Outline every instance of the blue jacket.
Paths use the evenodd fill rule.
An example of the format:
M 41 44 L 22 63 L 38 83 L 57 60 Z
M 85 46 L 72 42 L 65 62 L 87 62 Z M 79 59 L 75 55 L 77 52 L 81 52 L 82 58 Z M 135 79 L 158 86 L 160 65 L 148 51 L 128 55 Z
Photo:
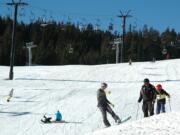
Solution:
M 56 117 L 56 121 L 61 121 L 62 120 L 62 116 L 60 112 L 58 111 L 55 113 Z

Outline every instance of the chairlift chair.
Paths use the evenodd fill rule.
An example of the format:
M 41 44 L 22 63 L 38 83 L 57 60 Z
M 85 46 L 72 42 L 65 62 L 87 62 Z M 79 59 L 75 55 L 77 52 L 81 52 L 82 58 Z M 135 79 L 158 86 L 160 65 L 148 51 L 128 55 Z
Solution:
M 73 48 L 71 46 L 69 49 L 69 54 L 72 54 L 73 52 Z
M 111 22 L 109 25 L 109 29 L 108 27 L 109 31 L 113 31 L 113 24 Z

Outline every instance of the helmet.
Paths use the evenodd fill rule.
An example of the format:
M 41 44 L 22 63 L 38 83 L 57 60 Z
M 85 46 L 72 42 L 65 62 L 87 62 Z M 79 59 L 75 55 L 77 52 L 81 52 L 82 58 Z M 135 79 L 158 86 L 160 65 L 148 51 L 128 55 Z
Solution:
M 161 84 L 157 84 L 159 85 L 156 85 L 156 90 L 160 91 L 162 89 L 162 85 Z
M 149 79 L 147 78 L 145 78 L 144 81 L 144 83 L 149 83 Z

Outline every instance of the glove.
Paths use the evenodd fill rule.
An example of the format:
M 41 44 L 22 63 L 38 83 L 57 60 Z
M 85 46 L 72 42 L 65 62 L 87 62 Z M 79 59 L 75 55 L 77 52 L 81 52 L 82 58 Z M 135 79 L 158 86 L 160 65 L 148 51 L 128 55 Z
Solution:
M 111 91 L 110 90 L 106 90 L 107 95 L 108 94 L 111 94 Z
M 111 91 L 108 91 L 108 94 L 111 94 Z

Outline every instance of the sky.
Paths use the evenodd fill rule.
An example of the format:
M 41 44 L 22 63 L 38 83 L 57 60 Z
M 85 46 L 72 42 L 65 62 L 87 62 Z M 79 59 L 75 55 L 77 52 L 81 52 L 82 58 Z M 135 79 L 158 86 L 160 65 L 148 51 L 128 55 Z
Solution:
M 178 32 L 180 32 L 180 20 L 178 16 L 180 11 L 179 4 L 180 6 L 180 1 L 178 0 L 119 0 L 22 0 L 23 2 L 27 2 L 29 5 L 19 9 L 19 13 L 18 20 L 22 20 L 26 22 L 33 21 L 39 18 L 43 18 L 43 20 L 48 21 L 50 20 L 63 21 L 67 22 L 69 20 L 75 23 L 80 22 L 78 23 L 84 24 L 91 23 L 94 25 L 99 24 L 101 29 L 107 29 L 110 22 L 114 25 L 114 30 L 119 31 L 121 34 L 122 30 L 121 25 L 122 20 L 116 16 L 119 15 L 121 10 L 123 14 L 127 12 L 127 11 L 131 10 L 130 14 L 132 17 L 127 19 L 127 30 L 130 23 L 134 29 L 142 29 L 145 24 L 158 30 L 162 32 L 168 27 L 173 28 Z M 7 15 L 12 15 L 12 8 L 5 5 L 2 3 L 11 2 L 11 0 L 0 0 L 0 15 L 6 16 Z

